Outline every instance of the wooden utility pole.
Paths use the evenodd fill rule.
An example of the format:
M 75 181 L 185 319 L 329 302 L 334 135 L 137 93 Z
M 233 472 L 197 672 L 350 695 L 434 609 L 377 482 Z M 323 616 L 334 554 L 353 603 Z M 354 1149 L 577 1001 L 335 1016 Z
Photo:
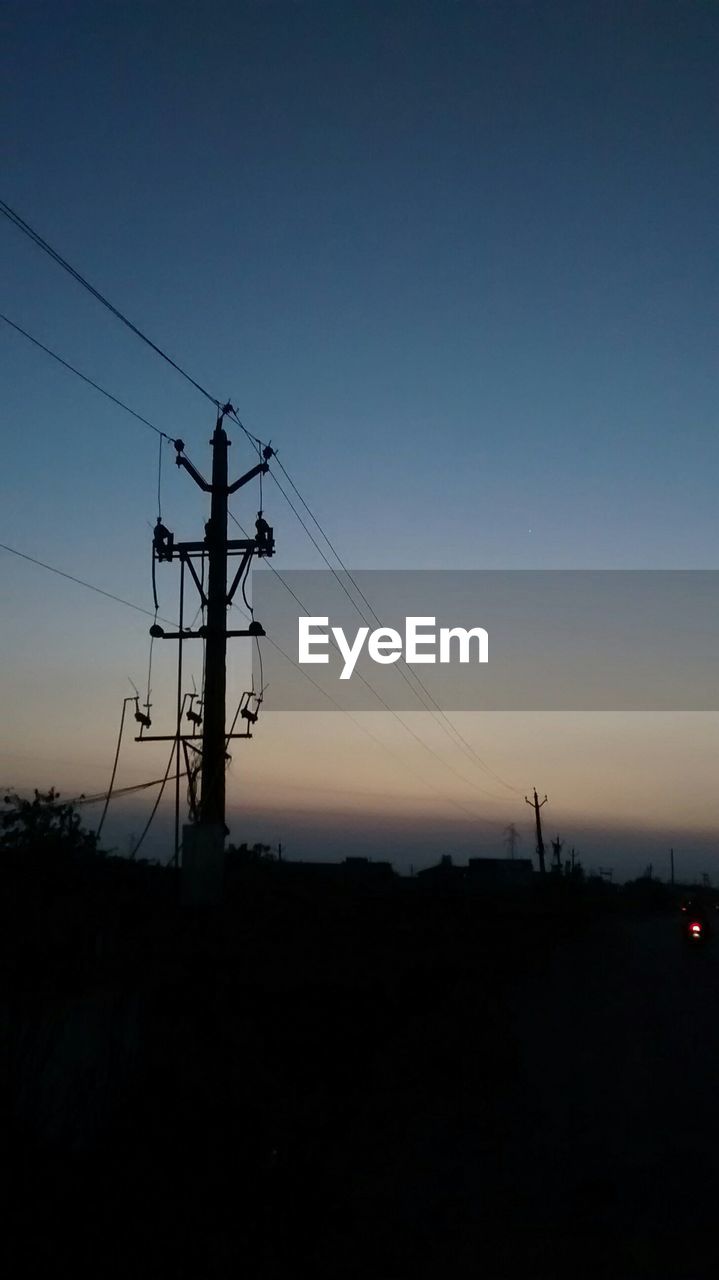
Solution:
M 536 833 L 536 848 L 539 864 L 540 875 L 545 875 L 545 852 L 542 834 L 542 829 L 540 811 L 544 804 L 547 803 L 547 795 L 540 803 L 536 789 L 534 787 L 532 800 L 525 796 L 525 802 L 531 806 L 535 810 Z

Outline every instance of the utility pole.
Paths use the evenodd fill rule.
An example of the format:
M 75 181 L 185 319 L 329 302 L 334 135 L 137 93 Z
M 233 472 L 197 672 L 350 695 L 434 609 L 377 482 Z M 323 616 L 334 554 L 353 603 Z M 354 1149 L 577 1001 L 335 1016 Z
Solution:
M 212 500 L 204 541 L 175 543 L 173 534 L 158 521 L 153 536 L 153 557 L 158 561 L 179 559 L 181 568 L 181 614 L 179 631 L 167 632 L 155 622 L 151 630 L 152 637 L 178 640 L 178 699 L 175 735 L 140 735 L 140 740 L 175 740 L 177 745 L 177 778 L 180 774 L 180 744 L 184 748 L 186 772 L 190 780 L 190 814 L 194 824 L 183 827 L 183 898 L 193 902 L 215 901 L 220 894 L 224 864 L 224 842 L 228 832 L 225 819 L 225 773 L 229 738 L 251 736 L 250 728 L 256 721 L 261 694 L 245 694 L 238 710 L 246 726 L 242 733 L 226 732 L 226 654 L 228 637 L 262 637 L 266 632 L 254 619 L 246 630 L 227 630 L 227 612 L 238 586 L 245 581 L 253 555 L 270 556 L 274 553 L 273 532 L 259 511 L 254 539 L 228 540 L 228 497 L 255 478 L 267 473 L 273 450 L 265 445 L 261 461 L 232 484 L 228 484 L 228 438 L 223 425 L 225 416 L 234 410 L 229 403 L 220 409 L 212 439 L 212 479 L 209 483 L 184 454 L 184 441 L 175 440 L 176 462 Z M 182 733 L 182 715 L 187 697 L 182 695 L 182 652 L 184 641 L 199 637 L 205 644 L 205 683 L 200 699 L 201 713 L 194 706 L 192 694 L 187 715 L 194 732 Z M 201 607 L 206 610 L 206 623 L 195 631 L 183 626 L 182 603 L 186 568 L 191 575 L 200 596 Z M 240 565 L 228 590 L 228 556 L 240 556 Z M 199 560 L 208 564 L 207 590 L 192 561 Z M 194 794 L 198 765 L 190 760 L 190 749 L 199 757 L 200 795 Z M 179 781 L 176 808 L 179 816 Z
M 208 561 L 207 622 L 206 627 L 204 717 L 202 752 L 201 794 L 199 809 L 201 825 L 225 825 L 225 765 L 226 659 L 227 637 L 226 625 L 227 603 L 228 441 L 220 414 L 211 442 L 213 450 L 210 519 L 205 529 Z M 198 481 L 182 452 L 178 451 L 177 464 L 183 467 Z
M 557 835 L 556 839 L 551 842 L 553 853 L 553 858 L 552 871 L 557 874 L 561 873 L 561 851 L 564 846 L 564 842 L 561 841 L 559 835 Z
M 516 846 L 521 840 L 521 835 L 512 821 L 505 829 L 505 843 L 509 851 L 509 855 L 510 859 L 514 859 Z
M 531 806 L 535 810 L 536 832 L 536 848 L 539 864 L 540 874 L 545 875 L 545 853 L 542 832 L 540 810 L 547 801 L 547 795 L 540 803 L 536 789 L 534 787 L 533 794 L 533 800 L 529 800 L 525 795 L 525 802 Z
M 674 852 L 673 848 L 670 848 L 670 882 L 673 887 L 675 882 L 674 869 Z

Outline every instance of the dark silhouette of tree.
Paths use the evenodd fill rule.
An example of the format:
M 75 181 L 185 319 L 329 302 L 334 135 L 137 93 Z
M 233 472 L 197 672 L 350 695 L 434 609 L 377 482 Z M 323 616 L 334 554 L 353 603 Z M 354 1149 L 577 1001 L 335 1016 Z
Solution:
M 80 816 L 72 803 L 61 802 L 60 793 L 51 788 L 47 793 L 35 789 L 32 801 L 12 792 L 3 797 L 4 810 L 0 815 L 0 845 L 6 849 L 46 851 L 52 849 L 64 853 L 99 853 L 96 834 L 82 827 Z

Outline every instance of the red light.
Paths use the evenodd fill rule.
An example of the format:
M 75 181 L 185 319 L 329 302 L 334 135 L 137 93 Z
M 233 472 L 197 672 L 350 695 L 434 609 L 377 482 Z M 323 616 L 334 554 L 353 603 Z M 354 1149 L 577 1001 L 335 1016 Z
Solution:
M 702 931 L 702 927 L 700 923 L 696 922 L 690 924 L 689 929 L 693 936 L 699 936 Z

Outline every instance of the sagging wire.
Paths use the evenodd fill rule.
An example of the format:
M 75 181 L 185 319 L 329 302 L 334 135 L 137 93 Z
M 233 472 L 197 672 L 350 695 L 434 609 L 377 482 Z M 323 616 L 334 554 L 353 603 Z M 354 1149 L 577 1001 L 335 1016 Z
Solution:
M 200 706 L 204 709 L 204 705 L 206 689 L 206 641 L 204 641 L 202 651 L 202 666 L 200 686 Z M 205 626 L 205 611 L 203 607 L 202 616 L 202 625 Z
M 162 449 L 163 439 L 168 437 L 161 437 L 159 443 L 157 490 L 157 507 L 158 511 L 157 522 L 155 527 L 158 532 L 165 527 L 162 524 L 162 496 L 161 492 L 162 480 Z M 156 537 L 153 537 L 151 552 L 152 558 L 152 584 L 155 615 L 157 615 L 159 608 L 156 583 L 155 563 L 156 557 Z
M 260 694 L 258 701 L 261 701 L 265 691 L 262 654 L 259 636 L 255 636 L 257 655 L 259 668 Z M 254 695 L 254 675 L 252 678 L 252 691 Z
M 121 788 L 114 789 L 111 797 L 115 800 L 161 785 L 163 779 L 154 779 L 143 783 L 134 784 Z M 104 792 L 88 796 L 83 793 L 69 801 L 73 806 L 87 806 L 100 803 L 106 800 L 108 793 Z M 181 773 L 180 778 L 185 777 L 186 773 Z M 174 776 L 167 780 L 172 782 Z
M 156 623 L 159 609 L 159 605 L 157 593 L 155 563 L 155 548 L 154 543 L 151 546 L 151 575 L 153 595 L 155 622 Z
M 161 490 L 162 474 L 162 438 L 160 438 L 159 446 L 158 469 L 157 500 L 158 510 L 158 521 L 162 522 Z
M 244 603 L 253 623 L 255 620 L 253 607 L 247 598 L 246 589 L 247 580 L 249 575 L 251 561 L 248 561 L 247 568 L 241 582 L 241 592 Z M 255 635 L 254 638 L 256 646 L 259 667 L 260 685 L 260 694 L 257 702 L 262 701 L 262 695 L 264 692 L 264 680 L 262 655 L 259 636 Z M 252 674 L 252 695 L 255 696 L 255 691 L 254 672 Z M 262 516 L 262 500 L 260 494 L 260 510 L 259 515 Z M 262 478 L 260 475 L 260 489 Z
M 176 745 L 174 741 L 165 774 L 160 785 L 160 788 L 151 812 L 145 827 L 135 846 L 130 853 L 130 859 L 134 860 L 148 832 L 153 821 L 163 794 L 165 786 L 168 780 L 176 749 Z
M 104 797 L 105 802 L 96 833 L 96 839 L 100 837 L 106 818 L 110 802 L 113 796 L 115 782 L 122 742 L 127 704 L 134 702 L 135 706 L 135 718 L 142 726 L 149 727 L 150 723 L 149 712 L 150 708 L 149 695 L 150 697 L 149 679 L 148 675 L 148 699 L 146 704 L 147 714 L 143 715 L 139 708 L 139 692 L 130 678 L 128 677 L 129 682 L 134 691 L 133 695 L 123 698 L 121 717 L 113 765 L 109 787 Z
M 159 611 L 156 577 L 156 540 L 154 536 L 151 548 L 151 572 L 154 608 L 153 627 L 150 632 L 150 640 L 148 666 L 146 709 L 149 718 L 150 709 L 151 683 L 154 637 L 153 631 L 156 625 Z M 157 490 L 157 508 L 158 512 L 156 530 L 164 530 L 162 519 L 162 456 L 163 440 L 170 440 L 162 433 L 159 440 Z
M 245 572 L 241 581 L 241 592 L 245 606 L 249 613 L 253 622 L 254 622 L 254 612 L 253 607 L 247 599 L 246 588 L 247 579 L 249 574 L 251 561 L 248 562 Z
M 206 656 L 206 634 L 202 643 L 202 664 L 200 680 L 200 690 L 199 695 L 194 675 L 191 675 L 194 693 L 190 696 L 191 708 L 186 717 L 199 727 L 204 713 Z M 201 626 L 203 630 L 206 624 L 205 606 L 202 600 L 188 630 L 192 632 L 198 619 L 201 616 Z M 205 556 L 204 551 L 201 557 L 200 579 L 201 597 L 204 597 L 205 575 Z M 194 712 L 194 702 L 196 698 L 198 705 L 198 711 Z
M 151 704 L 150 700 L 151 694 L 151 684 L 154 638 L 154 637 L 151 633 L 150 638 L 148 667 L 147 686 L 147 693 L 145 705 L 147 717 L 149 719 Z
M 127 703 L 135 700 L 130 696 L 123 699 L 120 724 L 113 766 L 109 788 L 105 798 L 105 802 L 96 833 L 96 838 L 99 840 L 106 817 L 113 792 L 120 752 L 123 733 L 126 709 Z

